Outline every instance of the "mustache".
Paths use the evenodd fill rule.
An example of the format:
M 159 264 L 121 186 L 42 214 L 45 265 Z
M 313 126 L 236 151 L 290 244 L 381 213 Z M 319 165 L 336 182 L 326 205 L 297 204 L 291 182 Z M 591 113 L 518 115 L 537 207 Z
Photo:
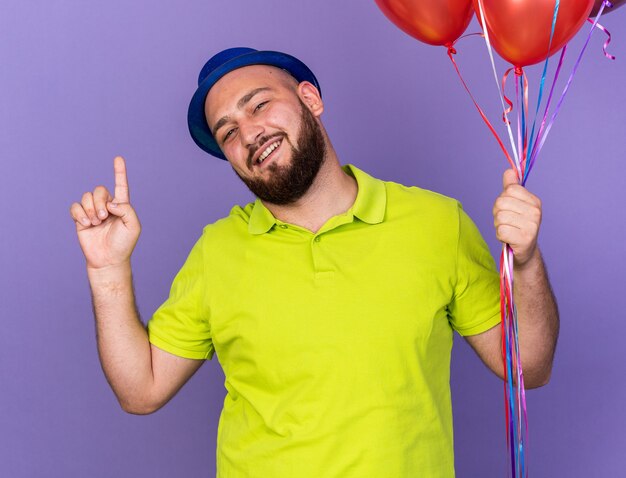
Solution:
M 252 166 L 252 161 L 254 156 L 257 152 L 261 146 L 271 140 L 280 138 L 287 139 L 286 135 L 282 133 L 266 136 L 261 137 L 258 142 L 253 145 L 249 146 L 249 153 L 246 162 L 248 169 L 251 170 L 253 165 Z

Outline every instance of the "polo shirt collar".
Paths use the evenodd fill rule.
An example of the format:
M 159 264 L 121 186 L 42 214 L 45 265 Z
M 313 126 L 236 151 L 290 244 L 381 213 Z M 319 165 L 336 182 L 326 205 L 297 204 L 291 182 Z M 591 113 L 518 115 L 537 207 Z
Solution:
M 354 177 L 357 182 L 358 188 L 357 196 L 351 209 L 353 215 L 362 221 L 371 224 L 376 224 L 381 223 L 384 219 L 386 204 L 386 191 L 384 183 L 380 180 L 369 175 L 353 165 L 348 164 L 342 167 L 345 172 Z M 272 214 L 263 204 L 260 199 L 257 198 L 253 206 L 248 225 L 248 231 L 252 234 L 257 235 L 266 233 L 276 224 L 276 220 Z
M 382 181 L 371 176 L 353 165 L 349 164 L 341 168 L 356 179 L 358 186 L 358 193 L 352 208 L 352 214 L 362 221 L 371 224 L 377 224 L 383 222 L 386 208 L 386 188 Z
M 253 206 L 248 225 L 248 231 L 252 234 L 257 235 L 266 233 L 271 229 L 276 222 L 276 220 L 272 214 L 263 204 L 260 199 L 257 198 Z

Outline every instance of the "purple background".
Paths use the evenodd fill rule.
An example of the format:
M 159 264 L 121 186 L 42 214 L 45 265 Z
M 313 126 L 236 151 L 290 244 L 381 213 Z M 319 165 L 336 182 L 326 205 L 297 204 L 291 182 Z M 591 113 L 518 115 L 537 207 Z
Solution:
M 491 210 L 506 162 L 458 82 L 444 50 L 417 42 L 394 27 L 371 1 L 248 1 L 238 0 L 137 2 L 32 1 L 4 0 L 0 22 L 0 143 L 3 199 L 0 203 L 0 475 L 7 477 L 206 477 L 214 474 L 216 426 L 225 390 L 218 361 L 207 362 L 171 403 L 153 416 L 139 417 L 122 413 L 99 367 L 84 262 L 68 212 L 70 204 L 100 183 L 112 187 L 112 157 L 118 153 L 126 156 L 133 201 L 144 228 L 133 259 L 138 305 L 145 321 L 168 294 L 170 283 L 205 224 L 227 214 L 231 206 L 251 198 L 227 165 L 202 153 L 187 136 L 186 110 L 201 65 L 214 52 L 234 45 L 287 51 L 306 61 L 321 81 L 326 107 L 323 118 L 343 163 L 351 162 L 384 179 L 419 185 L 460 199 L 485 236 L 494 254 L 500 254 L 492 226 Z M 552 381 L 547 387 L 527 393 L 530 427 L 530 474 L 534 477 L 622 476 L 626 388 L 622 376 L 624 323 L 623 288 L 626 182 L 624 112 L 626 105 L 626 12 L 626 8 L 603 19 L 615 39 L 610 49 L 619 58 L 613 63 L 601 55 L 602 36 L 596 34 L 528 186 L 544 201 L 544 220 L 540 241 L 561 310 L 562 329 Z M 505 444 L 501 383 L 489 373 L 462 340 L 455 341 L 452 384 L 454 405 L 457 473 L 460 477 L 505 476 Z M 477 96 L 498 126 L 498 102 L 483 40 L 474 37 L 461 43 L 457 59 Z M 582 33 L 571 44 L 579 52 Z

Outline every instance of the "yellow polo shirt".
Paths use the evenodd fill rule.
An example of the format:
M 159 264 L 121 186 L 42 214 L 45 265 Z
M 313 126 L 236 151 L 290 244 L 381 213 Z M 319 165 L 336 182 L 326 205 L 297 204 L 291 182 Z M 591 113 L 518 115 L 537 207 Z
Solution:
M 224 371 L 227 392 L 218 429 L 217 478 L 425 478 L 454 476 L 453 437 L 449 376 L 453 329 L 463 335 L 479 334 L 499 323 L 499 277 L 492 257 L 479 232 L 457 201 L 423 189 L 377 180 L 351 165 L 343 169 L 357 179 L 359 193 L 351 210 L 330 219 L 317 233 L 275 219 L 260 201 L 232 209 L 229 216 L 207 226 L 173 283 L 170 296 L 148 323 L 149 337 L 152 344 L 175 355 L 197 359 L 211 358 L 215 352 Z

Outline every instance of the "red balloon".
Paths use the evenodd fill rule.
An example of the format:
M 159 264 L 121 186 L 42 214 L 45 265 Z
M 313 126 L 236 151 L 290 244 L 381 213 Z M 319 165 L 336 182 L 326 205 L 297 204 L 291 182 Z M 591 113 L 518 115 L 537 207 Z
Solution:
M 626 0 L 612 0 L 611 2 L 613 6 L 610 8 L 606 7 L 603 11 L 603 15 L 610 13 L 626 3 Z M 601 7 L 604 0 L 595 0 L 594 6 L 592 10 L 590 16 L 595 17 L 599 11 L 600 7 Z
M 451 46 L 454 41 L 460 37 L 467 27 L 472 17 L 473 13 L 471 0 L 374 0 L 382 12 L 400 29 L 417 39 L 428 44 Z
M 490 42 L 501 57 L 508 61 L 518 68 L 537 63 L 561 49 L 579 30 L 585 22 L 594 4 L 594 0 L 560 0 L 558 14 L 551 46 L 548 53 L 555 5 L 555 0 L 482 0 L 483 11 L 487 25 Z M 481 22 L 478 0 L 473 0 L 477 18 Z

